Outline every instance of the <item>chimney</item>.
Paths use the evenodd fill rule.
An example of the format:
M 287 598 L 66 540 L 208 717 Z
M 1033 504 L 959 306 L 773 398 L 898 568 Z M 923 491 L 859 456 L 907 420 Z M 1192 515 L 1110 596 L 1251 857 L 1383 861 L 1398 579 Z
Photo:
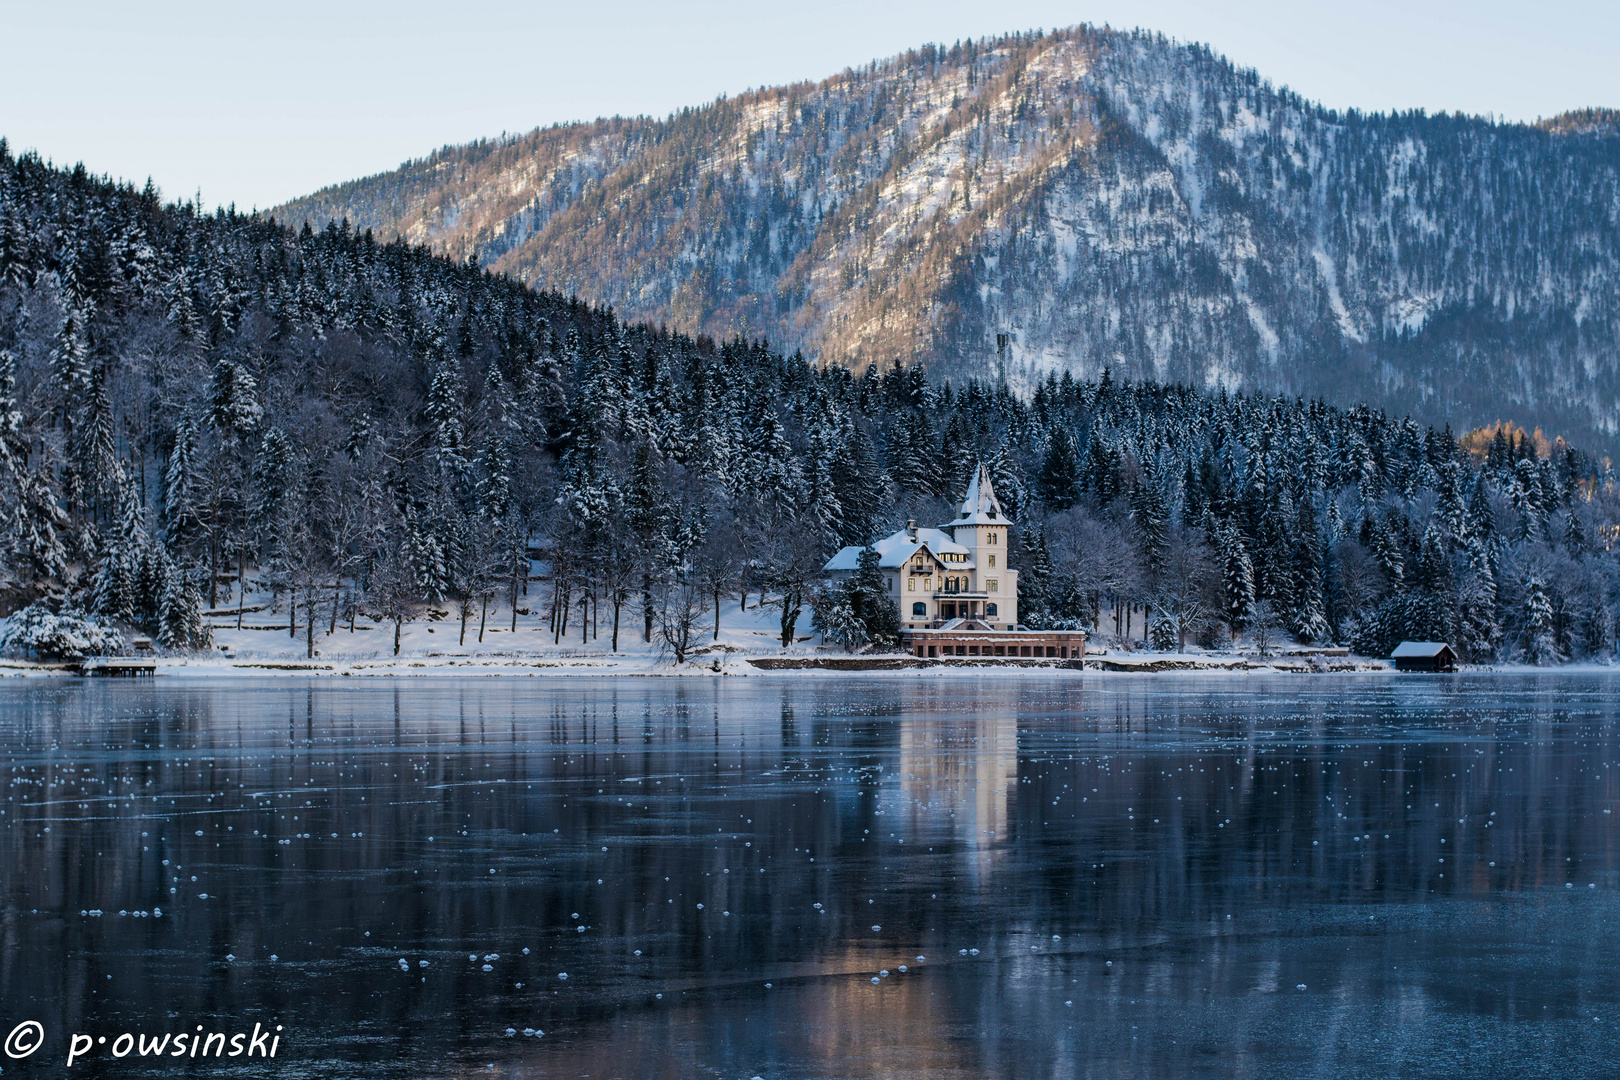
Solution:
M 909 540 L 914 541 L 917 539 L 917 529 L 915 519 L 908 519 L 906 526 L 906 532 Z

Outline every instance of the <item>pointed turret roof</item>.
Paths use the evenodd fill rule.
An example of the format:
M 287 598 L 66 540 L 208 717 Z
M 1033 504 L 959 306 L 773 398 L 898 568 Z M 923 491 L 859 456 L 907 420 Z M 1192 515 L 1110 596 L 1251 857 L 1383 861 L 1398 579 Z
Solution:
M 1010 525 L 1011 521 L 1006 515 L 995 493 L 988 469 L 980 461 L 959 508 L 956 518 L 942 527 L 949 529 L 959 526 L 978 525 Z

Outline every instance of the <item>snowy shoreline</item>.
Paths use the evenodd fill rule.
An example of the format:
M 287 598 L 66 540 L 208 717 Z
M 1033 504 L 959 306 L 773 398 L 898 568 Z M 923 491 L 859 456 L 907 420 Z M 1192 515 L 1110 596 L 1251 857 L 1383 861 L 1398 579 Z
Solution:
M 1250 655 L 1135 652 L 1087 655 L 1082 669 L 1066 663 L 1043 664 L 967 659 L 920 661 L 903 653 L 847 654 L 820 649 L 744 654 L 724 650 L 696 654 L 680 665 L 654 651 L 618 654 L 560 650 L 517 653 L 446 651 L 383 657 L 340 655 L 306 658 L 281 655 L 195 656 L 158 656 L 149 658 L 156 678 L 454 677 L 561 678 L 620 677 L 894 677 L 966 679 L 1042 677 L 1049 678 L 1216 675 L 1396 675 L 1387 661 L 1338 657 L 1333 665 L 1312 664 L 1309 658 L 1282 656 L 1261 659 Z M 1586 663 L 1546 667 L 1507 664 L 1459 665 L 1458 674 L 1615 674 L 1614 665 Z M 72 664 L 0 660 L 0 678 L 35 677 L 82 678 Z M 777 661 L 757 667 L 752 660 Z
M 210 612 L 216 653 L 144 654 L 139 658 L 163 678 L 468 676 L 472 677 L 785 677 L 868 676 L 961 679 L 1041 677 L 1072 679 L 1082 675 L 1070 661 L 965 657 L 922 660 L 901 652 L 853 654 L 826 645 L 810 628 L 808 613 L 800 617 L 791 647 L 781 646 L 778 611 L 757 605 L 747 608 L 729 607 L 693 641 L 685 663 L 679 665 L 655 632 L 652 642 L 642 640 L 642 626 L 625 619 L 619 629 L 618 651 L 613 650 L 611 627 L 604 623 L 585 641 L 577 629 L 561 640 L 538 613 L 486 626 L 480 642 L 477 621 L 469 623 L 464 640 L 457 620 L 421 619 L 403 626 L 400 654 L 393 655 L 394 625 L 367 621 L 315 628 L 312 658 L 304 624 L 291 637 L 286 622 L 244 621 L 240 630 L 219 611 Z M 1392 674 L 1389 661 L 1346 655 L 1339 650 L 1294 648 L 1262 658 L 1251 652 L 1120 650 L 1102 642 L 1084 658 L 1083 675 L 1096 677 L 1163 675 Z M 0 677 L 81 677 L 66 664 L 0 658 Z M 1518 665 L 1460 666 L 1461 672 L 1606 672 L 1615 668 L 1589 662 L 1545 669 Z M 249 612 L 250 619 L 269 620 L 274 613 Z

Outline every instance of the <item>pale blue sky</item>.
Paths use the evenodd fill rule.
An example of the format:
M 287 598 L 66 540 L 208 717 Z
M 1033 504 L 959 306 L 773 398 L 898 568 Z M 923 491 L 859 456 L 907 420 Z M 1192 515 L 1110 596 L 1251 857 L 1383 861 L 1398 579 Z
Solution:
M 818 2 L 556 3 L 297 0 L 280 3 L 0 0 L 0 135 L 57 161 L 140 181 L 150 175 L 171 198 L 202 192 L 205 203 L 268 206 L 333 182 L 385 170 L 446 143 L 605 114 L 655 114 L 758 86 L 819 77 L 923 43 L 1087 22 L 1154 29 L 1181 40 L 1202 41 L 1239 63 L 1327 105 L 1375 110 L 1418 107 L 1530 119 L 1585 105 L 1620 106 L 1620 1 L 1372 0 L 1329 4 L 1310 0 L 1120 0 L 963 2 L 959 0 L 822 0 Z

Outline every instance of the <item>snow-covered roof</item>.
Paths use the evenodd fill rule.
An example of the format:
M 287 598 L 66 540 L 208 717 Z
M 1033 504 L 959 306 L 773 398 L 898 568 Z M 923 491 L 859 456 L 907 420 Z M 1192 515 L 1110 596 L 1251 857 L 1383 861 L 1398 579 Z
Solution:
M 946 622 L 939 627 L 938 631 L 990 631 L 994 628 L 982 619 L 964 618 L 956 618 Z
M 1422 642 L 1402 641 L 1391 654 L 1391 659 L 1417 658 L 1432 658 L 1438 656 L 1442 650 L 1449 650 L 1449 644 L 1441 642 Z
M 958 509 L 956 518 L 945 524 L 942 528 L 954 528 L 958 526 L 991 524 L 996 525 L 1010 525 L 1011 521 L 1007 517 L 995 493 L 989 472 L 981 461 Z
M 919 550 L 925 548 L 937 556 L 943 553 L 968 554 L 968 549 L 956 543 L 945 533 L 937 529 L 919 528 L 914 531 L 903 529 L 872 544 L 880 555 L 879 566 L 886 568 L 900 568 Z M 866 549 L 860 546 L 848 546 L 840 550 L 824 566 L 825 571 L 852 571 L 858 568 L 860 555 Z

